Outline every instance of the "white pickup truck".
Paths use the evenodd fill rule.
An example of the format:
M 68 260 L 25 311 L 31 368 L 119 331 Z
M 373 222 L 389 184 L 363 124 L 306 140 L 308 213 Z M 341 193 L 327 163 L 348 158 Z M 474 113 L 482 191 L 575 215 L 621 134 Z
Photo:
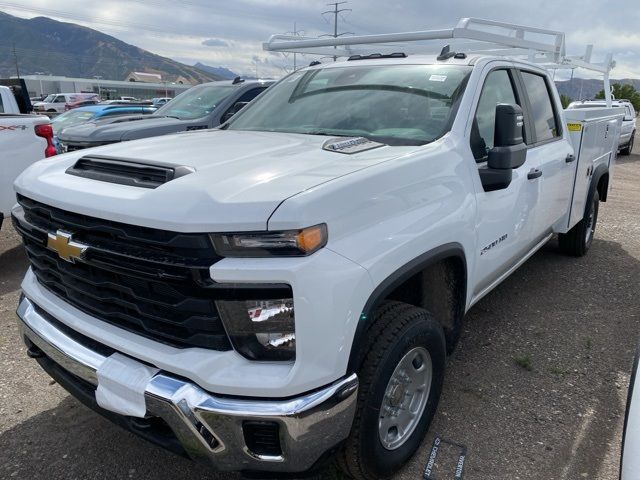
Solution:
M 21 114 L 18 104 L 11 89 L 5 86 L 0 86 L 0 228 L 3 224 L 3 219 L 8 216 L 16 201 L 13 183 L 21 172 L 36 161 L 55 154 L 55 149 L 53 145 L 53 133 L 50 126 L 48 117 L 37 115 Z
M 563 252 L 583 256 L 591 245 L 600 201 L 606 201 L 623 112 L 608 108 L 565 112 L 546 66 L 584 66 L 609 75 L 610 57 L 604 66 L 564 55 L 563 33 L 464 18 L 454 29 L 338 39 L 270 39 L 267 50 L 347 56 L 349 60 L 309 66 L 285 77 L 221 128 L 129 142 L 69 153 L 33 166 L 15 182 L 19 202 L 11 217 L 31 260 L 17 312 L 20 330 L 31 357 L 76 397 L 115 422 L 153 442 L 222 470 L 297 472 L 310 470 L 337 453 L 339 466 L 353 477 L 370 479 L 391 477 L 417 450 L 436 411 L 444 379 L 445 358 L 458 342 L 465 313 L 557 233 Z M 494 43 L 547 55 L 544 64 L 493 54 L 444 48 L 439 56 L 378 52 L 394 41 L 482 38 Z M 486 26 L 505 31 L 486 35 Z

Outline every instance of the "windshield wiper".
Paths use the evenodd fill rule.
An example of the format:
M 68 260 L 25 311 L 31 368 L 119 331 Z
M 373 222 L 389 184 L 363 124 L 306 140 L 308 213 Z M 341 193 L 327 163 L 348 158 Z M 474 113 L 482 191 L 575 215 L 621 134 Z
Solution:
M 328 131 L 324 130 L 311 130 L 313 131 L 298 132 L 294 132 L 309 135 L 320 135 L 324 136 L 345 137 L 360 137 L 367 138 L 361 135 L 354 135 L 340 134 L 332 133 Z

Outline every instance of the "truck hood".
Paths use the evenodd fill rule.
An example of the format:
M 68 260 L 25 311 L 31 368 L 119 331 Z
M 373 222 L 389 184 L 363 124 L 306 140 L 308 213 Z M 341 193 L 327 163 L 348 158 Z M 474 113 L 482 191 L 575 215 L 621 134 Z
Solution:
M 134 116 L 100 120 L 66 128 L 60 132 L 59 139 L 63 142 L 73 142 L 105 144 L 128 140 L 132 140 L 185 131 L 190 127 L 208 128 L 207 119 L 185 121 L 175 118 L 150 115 L 134 115 Z
M 309 135 L 263 132 L 208 130 L 160 137 L 111 145 L 69 153 L 38 162 L 22 174 L 15 183 L 16 192 L 56 207 L 100 218 L 174 231 L 197 232 L 265 230 L 270 216 L 285 199 L 334 179 L 409 153 L 420 147 L 383 146 L 358 153 L 346 154 L 322 149 L 330 137 Z M 190 167 L 194 172 L 170 181 L 154 189 L 135 187 L 84 178 L 64 173 L 82 156 L 98 156 L 123 159 L 149 164 Z

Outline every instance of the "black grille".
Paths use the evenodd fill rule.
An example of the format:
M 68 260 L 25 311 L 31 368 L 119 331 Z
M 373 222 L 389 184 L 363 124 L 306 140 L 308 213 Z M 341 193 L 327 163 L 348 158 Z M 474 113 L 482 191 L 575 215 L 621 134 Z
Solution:
M 98 157 L 82 157 L 73 166 L 67 169 L 66 173 L 77 176 L 107 182 L 153 189 L 178 177 L 191 172 L 184 167 L 173 168 L 161 166 L 143 164 L 126 160 Z
M 32 268 L 39 282 L 49 290 L 82 311 L 101 320 L 152 339 L 177 347 L 200 347 L 218 350 L 230 350 L 231 346 L 215 306 L 214 289 L 208 273 L 209 267 L 219 259 L 207 234 L 186 234 L 129 225 L 86 216 L 57 209 L 19 195 L 18 200 L 24 211 L 17 211 L 13 218 L 15 227 L 22 236 Z M 47 234 L 59 230 L 73 233 L 73 240 L 89 246 L 84 260 L 71 263 L 60 258 L 57 253 L 47 248 Z

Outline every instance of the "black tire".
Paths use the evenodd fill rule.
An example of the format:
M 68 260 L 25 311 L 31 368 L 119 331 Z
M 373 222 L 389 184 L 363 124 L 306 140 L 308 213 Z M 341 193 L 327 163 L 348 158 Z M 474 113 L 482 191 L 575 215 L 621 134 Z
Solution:
M 625 147 L 620 150 L 621 155 L 623 155 L 627 156 L 631 154 L 633 148 L 635 135 L 635 131 L 633 131 L 629 143 Z
M 358 372 L 359 384 L 357 409 L 350 435 L 338 457 L 338 466 L 348 475 L 354 478 L 370 480 L 388 478 L 399 470 L 412 456 L 420 445 L 428 429 L 437 407 L 443 383 L 446 353 L 445 337 L 441 325 L 434 320 L 426 310 L 396 301 L 387 301 L 376 311 L 373 324 L 367 333 L 368 341 L 363 362 Z M 424 409 L 412 433 L 408 435 L 403 443 L 392 450 L 385 448 L 380 438 L 378 424 L 382 405 L 390 378 L 402 358 L 417 346 L 427 350 L 431 359 L 432 371 L 431 384 Z
M 591 201 L 585 210 L 584 218 L 578 223 L 567 233 L 559 235 L 559 244 L 562 251 L 567 254 L 578 257 L 584 256 L 591 246 L 594 236 L 597 221 L 599 205 L 599 195 L 597 189 L 593 195 Z
M 48 111 L 47 109 L 47 113 L 57 113 L 57 110 L 53 109 L 49 109 Z

